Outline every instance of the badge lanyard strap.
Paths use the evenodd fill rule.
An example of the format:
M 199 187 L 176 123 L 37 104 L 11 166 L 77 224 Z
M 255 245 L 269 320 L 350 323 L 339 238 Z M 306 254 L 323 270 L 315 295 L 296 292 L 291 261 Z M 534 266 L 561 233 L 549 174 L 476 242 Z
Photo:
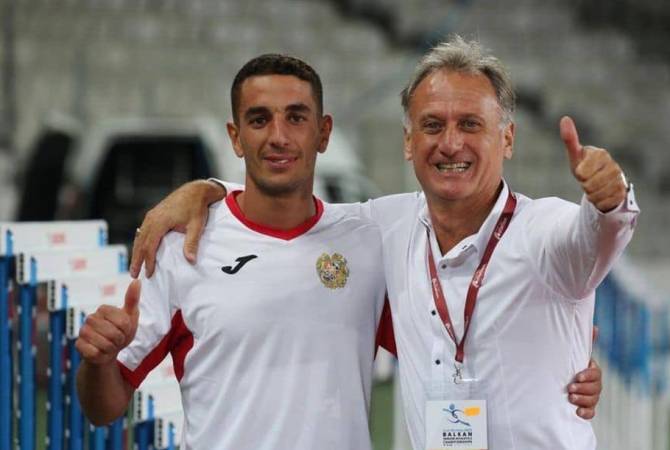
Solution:
M 464 349 L 466 339 L 476 303 L 479 290 L 489 261 L 495 248 L 507 229 L 518 201 L 510 189 L 506 203 L 490 237 L 480 263 L 469 285 L 464 312 L 464 330 L 462 339 L 459 341 L 455 333 L 454 327 L 449 313 L 446 301 L 437 273 L 430 242 L 430 230 L 427 229 L 428 239 L 427 243 L 428 263 L 434 303 L 441 319 L 449 335 L 456 345 L 456 369 L 455 380 L 460 377 L 460 370 L 457 364 L 462 364 L 464 357 Z

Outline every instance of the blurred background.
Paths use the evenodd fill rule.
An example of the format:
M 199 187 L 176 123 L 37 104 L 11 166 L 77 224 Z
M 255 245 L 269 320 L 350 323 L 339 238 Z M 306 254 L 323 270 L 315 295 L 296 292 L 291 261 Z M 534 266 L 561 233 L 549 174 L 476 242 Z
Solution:
M 266 52 L 285 52 L 307 60 L 320 74 L 324 83 L 325 109 L 334 115 L 336 132 L 329 150 L 318 164 L 317 193 L 330 201 L 360 201 L 376 195 L 418 189 L 412 170 L 402 159 L 400 92 L 422 52 L 452 33 L 479 39 L 508 65 L 519 95 L 515 155 L 506 167 L 506 177 L 515 190 L 531 196 L 559 196 L 578 202 L 581 193 L 570 172 L 558 131 L 558 119 L 566 113 L 575 118 L 583 142 L 607 148 L 620 163 L 635 187 L 642 211 L 636 235 L 627 252 L 627 273 L 618 282 L 634 301 L 648 306 L 655 317 L 666 315 L 670 269 L 670 2 L 659 0 L 524 0 L 491 2 L 470 0 L 17 0 L 0 0 L 0 221 L 104 218 L 109 222 L 111 243 L 128 243 L 147 209 L 176 187 L 191 179 L 213 176 L 241 182 L 244 167 L 232 154 L 224 126 L 230 117 L 229 88 L 236 71 L 250 58 Z M 650 396 L 652 449 L 668 449 L 667 392 L 667 318 L 653 329 L 653 342 L 642 390 Z M 393 412 L 393 384 L 385 368 L 375 395 L 372 408 L 375 449 L 403 449 L 402 422 Z M 602 448 L 614 448 L 620 430 L 615 412 L 634 404 L 605 398 L 596 425 L 601 442 L 613 442 Z M 633 383 L 639 367 L 618 361 L 611 348 L 600 349 L 609 385 Z

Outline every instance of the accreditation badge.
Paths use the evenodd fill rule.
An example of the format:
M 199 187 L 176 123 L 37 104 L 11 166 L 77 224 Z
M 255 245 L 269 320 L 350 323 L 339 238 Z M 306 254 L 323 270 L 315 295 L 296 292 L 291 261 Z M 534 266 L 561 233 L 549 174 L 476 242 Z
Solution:
M 455 449 L 484 450 L 488 449 L 486 400 L 429 400 L 426 404 L 426 450 L 448 450 Z

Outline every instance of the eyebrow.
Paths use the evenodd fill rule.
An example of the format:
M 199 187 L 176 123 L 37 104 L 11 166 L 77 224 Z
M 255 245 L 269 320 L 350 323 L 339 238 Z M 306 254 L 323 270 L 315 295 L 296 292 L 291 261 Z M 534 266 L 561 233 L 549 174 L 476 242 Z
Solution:
M 244 113 L 245 120 L 246 119 L 253 117 L 252 116 L 269 114 L 269 112 L 270 112 L 268 108 L 263 106 L 255 106 L 247 109 Z
M 476 119 L 486 121 L 485 117 L 478 113 L 471 112 L 462 113 L 457 115 L 457 120 L 470 119 Z M 418 119 L 420 121 L 428 119 L 436 120 L 444 122 L 445 118 L 433 112 L 429 112 L 419 116 Z
M 305 113 L 311 111 L 311 108 L 307 105 L 303 103 L 295 103 L 297 104 L 292 104 L 288 105 L 285 109 L 286 111 L 297 112 L 301 112 Z
M 474 119 L 486 122 L 486 118 L 482 115 L 475 113 L 466 113 L 461 116 L 460 119 Z
M 263 115 L 270 114 L 270 109 L 265 106 L 252 106 L 245 111 L 244 114 L 245 119 L 248 119 L 254 116 L 259 115 Z M 298 112 L 307 113 L 311 111 L 311 108 L 307 104 L 303 103 L 294 103 L 289 105 L 285 107 L 285 112 Z
M 420 120 L 432 119 L 444 121 L 444 119 L 437 115 L 437 114 L 429 112 L 430 113 L 423 114 L 418 117 L 419 121 Z

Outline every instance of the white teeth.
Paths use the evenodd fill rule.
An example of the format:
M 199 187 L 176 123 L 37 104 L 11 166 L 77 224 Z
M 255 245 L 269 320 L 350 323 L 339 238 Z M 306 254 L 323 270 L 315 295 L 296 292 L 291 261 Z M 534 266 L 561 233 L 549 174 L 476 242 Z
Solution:
M 458 173 L 463 172 L 468 169 L 471 163 L 467 162 L 457 162 L 455 163 L 441 163 L 436 165 L 436 168 L 441 172 L 456 172 Z

